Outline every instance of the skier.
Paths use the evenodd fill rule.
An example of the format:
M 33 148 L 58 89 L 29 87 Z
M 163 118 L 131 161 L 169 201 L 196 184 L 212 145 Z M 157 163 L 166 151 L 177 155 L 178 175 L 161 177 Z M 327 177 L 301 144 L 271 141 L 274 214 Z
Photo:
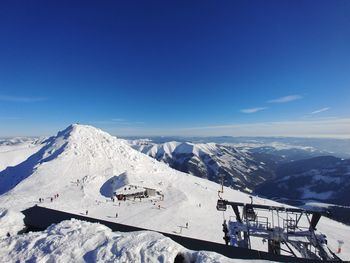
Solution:
M 88 215 L 88 210 L 86 210 L 86 215 Z
M 186 227 L 188 230 L 188 222 L 186 222 Z
M 53 198 L 52 197 L 50 198 L 51 202 L 53 202 Z
M 116 213 L 116 218 L 118 218 L 118 213 Z

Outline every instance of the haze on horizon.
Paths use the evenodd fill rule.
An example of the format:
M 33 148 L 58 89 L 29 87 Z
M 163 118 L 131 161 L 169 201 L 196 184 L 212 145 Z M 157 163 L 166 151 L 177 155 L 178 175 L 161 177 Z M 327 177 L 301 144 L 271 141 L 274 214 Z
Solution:
M 183 1 L 169 2 L 159 1 L 85 1 L 29 1 L 2 2 L 0 10 L 0 73 L 0 136 L 28 136 L 51 135 L 75 122 L 96 126 L 118 136 L 174 136 L 269 136 L 350 138 L 350 132 L 350 2 L 345 0 L 331 1 L 207 1 L 195 2 Z

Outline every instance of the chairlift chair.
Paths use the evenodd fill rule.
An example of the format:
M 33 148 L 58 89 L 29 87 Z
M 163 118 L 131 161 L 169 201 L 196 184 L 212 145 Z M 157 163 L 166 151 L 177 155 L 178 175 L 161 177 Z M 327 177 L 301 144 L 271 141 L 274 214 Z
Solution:
M 217 205 L 216 207 L 218 211 L 226 211 L 227 207 L 226 206 L 226 202 L 225 204 L 224 200 L 220 199 L 217 201 Z
M 256 219 L 257 214 L 256 214 L 252 205 L 250 204 L 246 204 L 243 209 L 243 214 L 245 218 L 249 221 L 255 221 Z

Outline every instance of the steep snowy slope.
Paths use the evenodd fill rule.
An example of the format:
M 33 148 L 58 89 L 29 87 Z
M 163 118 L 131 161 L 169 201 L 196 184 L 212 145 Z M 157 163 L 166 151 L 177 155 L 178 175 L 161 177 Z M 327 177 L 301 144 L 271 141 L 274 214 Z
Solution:
M 133 148 L 154 158 L 167 164 L 174 169 L 216 182 L 221 183 L 222 177 L 224 178 L 224 184 L 244 191 L 250 192 L 257 185 L 272 177 L 274 173 L 262 162 L 257 162 L 249 152 L 239 150 L 229 145 L 222 145 L 214 143 L 201 143 L 179 142 L 173 141 L 160 144 L 156 144 L 146 140 L 128 141 Z
M 222 243 L 222 231 L 221 226 L 223 218 L 228 219 L 232 212 L 218 212 L 215 208 L 218 195 L 219 185 L 210 181 L 177 171 L 154 159 L 131 148 L 127 143 L 91 126 L 72 125 L 48 140 L 43 148 L 22 163 L 12 168 L 8 168 L 0 173 L 0 207 L 10 208 L 19 210 L 37 204 L 74 213 L 88 214 L 89 216 L 155 230 L 187 236 Z M 335 251 L 338 244 L 337 240 L 341 239 L 345 241 L 350 234 L 350 228 L 341 224 L 322 217 L 318 229 L 323 230 L 329 235 L 329 246 Z M 136 189 L 151 189 L 149 198 L 131 199 L 113 202 L 109 196 L 114 192 L 127 194 Z M 250 202 L 249 195 L 225 187 L 223 198 L 243 202 Z M 256 197 L 253 202 L 263 204 L 279 204 L 272 201 Z M 342 256 L 350 259 L 350 244 L 345 243 Z M 253 247 L 257 249 L 266 250 L 266 244 L 253 241 Z M 39 203 L 39 197 L 44 200 Z

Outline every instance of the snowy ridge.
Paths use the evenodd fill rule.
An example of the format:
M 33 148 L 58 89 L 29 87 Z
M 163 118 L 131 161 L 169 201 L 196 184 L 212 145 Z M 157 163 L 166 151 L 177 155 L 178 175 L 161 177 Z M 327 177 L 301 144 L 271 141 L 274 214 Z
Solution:
M 72 125 L 47 140 L 44 147 L 17 166 L 7 169 L 0 173 L 0 188 L 2 192 L 0 196 L 0 207 L 11 208 L 18 211 L 37 204 L 51 208 L 79 214 L 87 214 L 92 217 L 154 230 L 222 243 L 222 220 L 231 216 L 233 212 L 229 211 L 223 213 L 215 210 L 219 187 L 216 183 L 171 169 L 169 166 L 131 148 L 126 141 L 118 139 L 94 127 L 82 125 Z M 109 184 L 112 180 L 116 180 L 111 192 L 122 188 L 129 184 L 140 186 L 153 186 L 164 194 L 164 198 L 157 194 L 148 198 L 132 199 L 113 202 L 105 192 L 103 186 Z M 318 228 L 329 236 L 329 246 L 335 251 L 339 239 L 346 241 L 350 233 L 350 227 L 322 217 Z M 247 194 L 224 187 L 223 198 L 247 203 L 251 200 Z M 276 205 L 282 205 L 263 198 L 254 197 L 254 203 Z M 345 243 L 342 256 L 350 259 L 350 244 Z M 252 240 L 253 249 L 266 250 L 266 245 Z M 39 204 L 39 198 L 43 200 Z
M 179 142 L 173 141 L 160 144 L 156 144 L 146 140 L 136 140 L 128 142 L 133 148 L 171 166 L 171 167 L 180 171 L 186 172 L 199 177 L 208 179 L 215 182 L 220 182 L 223 176 L 225 185 L 233 187 L 240 190 L 250 192 L 256 185 L 261 183 L 272 176 L 272 173 L 264 163 L 258 162 L 247 151 L 239 150 L 229 145 L 222 145 L 214 143 L 201 143 Z

